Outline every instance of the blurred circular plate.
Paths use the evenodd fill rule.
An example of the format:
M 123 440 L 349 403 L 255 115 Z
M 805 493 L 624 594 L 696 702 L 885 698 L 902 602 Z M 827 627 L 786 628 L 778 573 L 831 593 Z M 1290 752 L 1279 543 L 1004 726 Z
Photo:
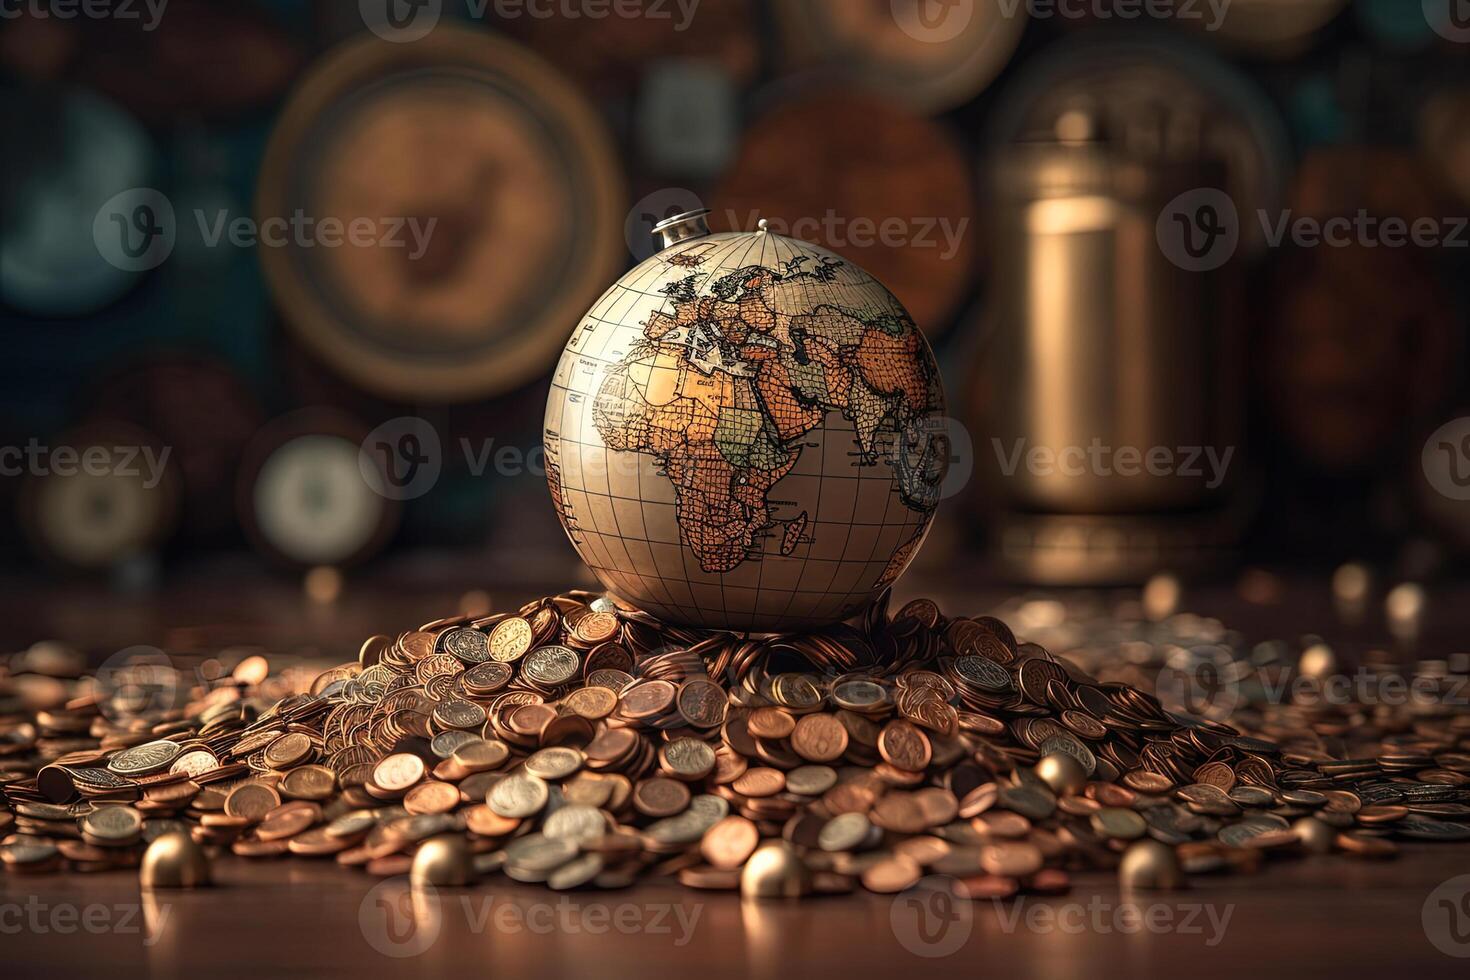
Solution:
M 737 87 L 753 82 L 761 66 L 761 13 L 756 0 L 640 0 L 637 16 L 620 16 L 629 0 L 619 0 L 617 12 L 610 16 L 592 16 L 593 7 L 572 3 L 543 3 L 533 16 L 504 17 L 495 25 L 559 66 L 597 100 L 640 86 L 649 70 L 668 63 L 696 64 L 725 76 Z
M 549 369 L 572 327 L 619 270 L 624 188 L 609 136 L 591 108 L 552 67 L 512 42 L 467 30 L 443 28 L 411 45 L 372 40 L 351 43 L 326 56 L 290 99 L 267 148 L 256 209 L 261 222 L 300 215 L 373 229 L 328 248 L 290 232 L 287 246 L 261 248 L 267 278 L 288 322 L 322 358 L 357 384 L 381 395 L 442 403 L 487 397 L 516 387 Z
M 112 569 L 130 560 L 154 555 L 167 542 L 178 521 L 179 492 L 177 475 L 158 437 L 134 426 L 111 422 L 88 425 L 61 435 L 46 447 L 51 451 L 34 467 L 27 463 L 28 477 L 20 495 L 20 521 L 35 550 L 50 563 L 88 571 Z M 64 448 L 75 452 L 71 459 L 59 455 Z
M 262 430 L 244 454 L 236 498 L 242 524 L 255 548 L 278 563 L 289 567 L 344 566 L 363 562 L 383 549 L 399 523 L 402 505 L 385 495 L 386 479 L 361 448 L 367 429 L 335 411 L 306 409 L 278 419 Z
M 991 122 L 987 141 L 996 146 L 1027 138 L 1051 138 L 1056 120 L 1067 110 L 1082 109 L 1099 121 L 1108 141 L 1134 155 L 1163 162 L 1219 161 L 1226 169 L 1226 190 L 1241 216 L 1242 245 L 1252 253 L 1265 247 L 1265 235 L 1253 216 L 1261 209 L 1274 212 L 1282 198 L 1289 175 L 1291 151 L 1287 132 L 1273 105 L 1251 80 L 1206 49 L 1167 31 L 1118 31 L 1109 29 L 1063 39 L 1028 61 Z
M 1217 18 L 1207 3 L 1199 3 L 1199 15 L 1191 18 L 1175 16 L 1170 21 L 1211 39 L 1231 50 L 1273 59 L 1285 59 L 1297 56 L 1311 47 L 1317 32 L 1331 21 L 1347 6 L 1348 0 L 1231 0 Z M 1398 0 L 1402 6 L 1418 5 L 1418 0 Z
M 864 82 L 925 111 L 939 112 L 971 100 L 999 74 L 1014 52 L 1029 19 L 1024 6 L 1009 9 L 1006 0 L 785 0 L 776 4 L 785 44 L 799 65 L 818 63 L 853 73 Z
M 861 266 L 892 291 L 931 340 L 948 327 L 957 307 L 972 286 L 985 229 L 978 227 L 971 163 L 950 130 L 884 96 L 871 92 L 822 87 L 776 104 L 747 127 L 736 160 L 711 198 L 711 226 L 753 233 L 758 219 L 768 219 L 772 231 L 824 246 Z M 893 236 L 884 231 L 885 223 L 897 231 Z
M 103 207 L 124 191 L 148 185 L 156 168 L 154 149 L 145 130 L 135 119 L 107 100 L 85 92 L 42 87 L 5 87 L 0 102 L 0 122 L 6 133 L 24 133 L 26 138 L 10 140 L 0 160 L 0 292 L 5 304 L 23 313 L 52 317 L 74 317 L 96 312 L 118 299 L 134 285 L 140 274 L 105 260 L 94 235 L 94 223 Z

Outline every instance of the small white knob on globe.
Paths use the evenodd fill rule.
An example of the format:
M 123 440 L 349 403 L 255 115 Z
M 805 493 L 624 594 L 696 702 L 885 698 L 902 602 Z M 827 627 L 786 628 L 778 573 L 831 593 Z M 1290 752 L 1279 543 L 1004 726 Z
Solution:
M 951 456 L 939 370 L 926 340 L 894 296 L 862 269 L 822 248 L 769 231 L 711 234 L 700 211 L 671 218 L 654 227 L 664 247 L 624 276 L 599 299 L 573 334 L 553 378 L 544 427 L 547 476 L 556 510 L 577 552 L 610 592 L 667 622 L 731 630 L 780 631 L 816 628 L 852 616 L 884 591 L 910 564 L 930 526 Z

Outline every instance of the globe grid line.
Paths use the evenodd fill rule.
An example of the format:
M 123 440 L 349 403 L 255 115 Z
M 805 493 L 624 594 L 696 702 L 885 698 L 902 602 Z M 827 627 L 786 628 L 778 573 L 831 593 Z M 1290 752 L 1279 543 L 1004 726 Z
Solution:
M 833 617 L 892 576 L 900 554 L 907 565 L 932 524 L 933 506 L 915 505 L 907 487 L 896 485 L 905 416 L 922 417 L 943 410 L 936 369 L 917 327 L 888 292 L 861 268 L 820 248 L 759 233 L 692 241 L 673 247 L 605 292 L 574 330 L 551 387 L 559 412 L 548 412 L 547 434 L 558 468 L 556 489 L 568 535 L 598 577 L 618 583 L 613 591 L 645 596 L 672 617 L 695 621 L 716 611 L 741 620 Z M 602 419 L 591 421 L 609 369 L 643 366 L 628 391 L 639 392 L 666 371 L 674 379 L 732 377 L 749 412 L 764 426 L 775 452 L 790 453 L 786 472 L 760 488 L 766 523 L 747 510 L 746 546 L 730 538 L 740 555 L 721 571 L 691 564 L 696 552 L 679 517 L 682 493 L 699 492 L 669 474 L 675 442 L 657 449 L 611 448 L 601 436 Z M 790 386 L 791 406 L 774 407 L 762 385 L 760 365 L 750 375 L 685 361 L 699 349 L 701 358 L 732 340 L 721 326 L 696 326 L 700 319 L 678 321 L 681 303 L 713 300 L 735 305 L 734 322 L 742 320 L 741 306 L 784 321 L 813 316 L 841 318 L 829 329 L 806 328 L 798 344 L 816 342 L 827 352 L 816 367 L 818 384 L 831 380 L 830 367 L 840 363 L 851 386 L 818 392 L 780 376 Z M 711 439 L 716 421 L 743 440 L 733 406 L 685 390 L 647 409 L 688 399 L 695 404 L 673 411 L 694 411 Z M 919 335 L 917 375 L 910 382 L 881 371 L 887 347 L 867 348 L 868 338 L 893 339 L 904 357 L 907 331 Z M 768 278 L 751 286 L 733 280 L 728 294 L 699 289 L 746 269 L 764 269 Z M 794 435 L 782 440 L 778 411 L 820 409 L 820 422 L 785 422 Z M 646 332 L 655 315 L 669 320 L 674 339 Z M 693 251 L 703 260 L 675 271 L 671 258 Z M 750 463 L 715 456 L 732 478 Z M 683 348 L 672 364 L 659 363 L 659 347 Z M 770 328 L 747 323 L 746 339 L 770 337 Z M 783 551 L 783 535 L 797 521 L 802 521 L 789 552 Z M 851 487 L 834 515 L 829 491 Z M 693 278 L 691 297 L 666 287 Z M 789 358 L 789 338 L 770 348 Z M 604 467 L 601 481 L 592 478 L 588 463 Z M 621 456 L 629 460 L 634 480 L 628 482 Z M 835 264 L 835 275 L 823 277 L 824 262 Z M 742 479 L 714 492 L 730 494 Z M 653 495 L 644 475 L 660 482 Z M 808 610 L 808 599 L 830 600 Z M 928 406 L 912 392 L 929 392 Z M 883 326 L 883 318 L 897 318 L 897 326 Z M 771 584 L 777 568 L 783 585 Z

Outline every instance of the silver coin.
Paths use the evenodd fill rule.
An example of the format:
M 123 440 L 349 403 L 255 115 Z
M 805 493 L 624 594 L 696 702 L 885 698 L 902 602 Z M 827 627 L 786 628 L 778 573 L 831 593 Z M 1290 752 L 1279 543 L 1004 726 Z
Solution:
M 487 805 L 499 816 L 510 818 L 524 818 L 536 814 L 546 806 L 550 789 L 545 781 L 530 773 L 522 772 L 507 776 L 496 783 L 487 796 Z
M 450 630 L 441 636 L 439 643 L 440 650 L 467 664 L 479 664 L 489 660 L 490 654 L 487 634 L 473 627 L 461 627 Z
M 691 779 L 701 779 L 714 769 L 716 762 L 715 752 L 707 743 L 695 738 L 684 737 L 672 740 L 665 746 L 663 753 L 670 769 L 679 777 Z
M 822 850 L 830 852 L 849 851 L 855 850 L 866 841 L 873 826 L 864 814 L 852 812 L 837 815 L 827 822 L 820 830 L 818 836 L 818 843 Z
M 953 663 L 953 668 L 956 674 L 967 683 L 987 691 L 1002 692 L 1011 690 L 1014 685 L 1010 672 L 1003 667 L 986 658 L 972 655 L 965 655 L 956 658 Z
M 551 838 L 539 833 L 533 833 L 513 840 L 506 848 L 506 869 L 514 868 L 534 873 L 546 873 L 562 865 L 578 855 L 580 849 L 576 843 L 568 839 Z
M 608 822 L 602 811 L 594 807 L 575 804 L 566 804 L 546 818 L 543 825 L 543 833 L 546 837 L 556 839 L 567 839 L 579 844 L 602 837 L 608 830 Z
M 480 736 L 472 732 L 459 730 L 448 730 L 440 733 L 434 737 L 430 744 L 430 749 L 438 758 L 445 759 L 449 758 L 457 748 L 468 743 L 482 740 Z
M 804 796 L 818 796 L 826 792 L 836 784 L 838 776 L 835 770 L 826 765 L 809 765 L 799 767 L 788 772 L 786 778 L 786 788 L 788 792 Z
M 605 861 L 601 854 L 590 853 L 579 856 L 555 869 L 546 878 L 547 885 L 554 890 L 564 890 L 579 887 L 593 880 L 604 870 Z
M 525 760 L 524 764 L 526 772 L 541 779 L 550 780 L 562 779 L 578 771 L 585 761 L 585 755 L 579 750 L 563 746 L 552 746 L 538 751 Z
M 182 744 L 165 740 L 158 740 L 123 750 L 115 754 L 108 762 L 107 768 L 113 772 L 121 775 L 136 776 L 150 774 L 166 768 L 170 764 L 182 753 Z
M 522 663 L 521 671 L 523 676 L 537 684 L 552 687 L 567 683 L 577 676 L 581 668 L 581 662 L 577 653 L 568 647 L 557 645 L 549 645 L 538 648 L 526 656 Z

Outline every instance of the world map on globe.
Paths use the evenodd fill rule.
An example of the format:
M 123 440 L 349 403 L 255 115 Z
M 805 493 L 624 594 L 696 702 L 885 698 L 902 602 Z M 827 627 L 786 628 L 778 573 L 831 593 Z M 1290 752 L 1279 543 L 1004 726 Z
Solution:
M 815 245 L 763 232 L 706 235 L 674 244 L 637 266 L 603 295 L 573 334 L 553 379 L 544 432 L 551 498 L 576 550 L 607 588 L 623 599 L 666 621 L 724 629 L 773 631 L 815 627 L 850 616 L 895 580 L 912 560 L 932 521 L 950 452 L 942 434 L 943 396 L 937 366 L 925 339 L 894 296 L 862 270 Z

